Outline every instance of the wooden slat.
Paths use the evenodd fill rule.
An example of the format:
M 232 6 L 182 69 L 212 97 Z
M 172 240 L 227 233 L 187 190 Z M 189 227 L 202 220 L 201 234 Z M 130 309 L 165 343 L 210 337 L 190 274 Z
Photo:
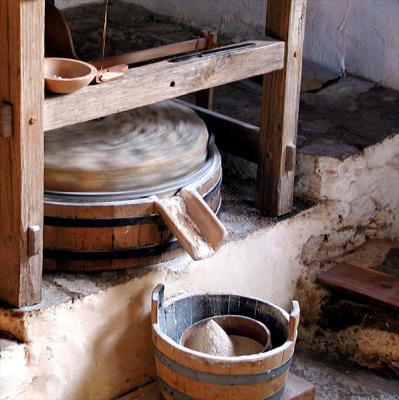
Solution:
M 48 97 L 45 101 L 45 110 L 44 123 L 45 131 L 119 112 L 175 97 L 189 93 L 276 70 L 282 68 L 284 55 L 284 43 L 277 41 L 257 41 L 255 47 L 245 48 L 229 55 L 223 54 L 205 58 L 198 58 L 177 62 L 163 61 L 144 66 L 131 69 L 122 80 L 116 81 L 101 85 L 87 87 L 78 92 L 69 95 Z
M 285 61 L 285 66 L 283 70 L 274 72 L 264 76 L 262 99 L 262 115 L 259 154 L 256 205 L 261 209 L 274 216 L 278 216 L 290 212 L 293 201 L 294 168 L 286 171 L 285 164 L 286 147 L 291 146 L 290 151 L 295 148 L 297 127 L 302 63 L 302 54 L 304 27 L 306 0 L 267 0 L 267 11 L 266 34 L 283 40 L 286 44 Z
M 318 275 L 316 280 L 322 284 L 337 290 L 343 291 L 356 296 L 372 303 L 394 309 L 399 311 L 399 278 L 383 273 L 366 268 L 359 267 L 348 263 L 343 262 Z
M 315 389 L 314 385 L 299 377 L 290 373 L 287 380 L 286 386 L 284 392 L 282 396 L 282 400 L 313 400 L 315 396 Z M 123 395 L 116 400 L 161 400 L 162 398 L 159 392 L 158 387 L 158 383 L 154 382 L 143 387 L 130 393 Z
M 34 246 L 39 250 L 37 255 L 29 256 L 28 230 L 30 226 L 36 226 L 35 230 L 42 228 L 43 192 L 43 131 L 42 127 L 43 93 L 44 23 L 44 0 L 33 1 L 19 0 L 1 0 L 0 8 L 0 100 L 11 103 L 13 111 L 13 129 L 9 137 L 0 137 L 0 218 L 1 224 L 0 247 L 0 298 L 16 307 L 35 303 L 40 301 L 42 260 L 41 243 L 41 236 L 36 234 Z

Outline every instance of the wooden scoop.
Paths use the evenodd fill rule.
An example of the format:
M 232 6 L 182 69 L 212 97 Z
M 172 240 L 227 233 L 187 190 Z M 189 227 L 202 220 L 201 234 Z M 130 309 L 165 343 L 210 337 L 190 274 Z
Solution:
M 120 79 L 127 73 L 128 69 L 128 65 L 124 64 L 121 64 L 106 68 L 105 68 L 98 70 L 95 81 L 99 84 L 113 81 L 119 79 Z
M 214 213 L 198 193 L 197 190 L 186 187 L 180 190 L 178 194 L 170 198 L 162 199 L 154 197 L 155 206 L 157 211 L 161 216 L 163 220 L 170 230 L 178 240 L 185 251 L 187 251 L 194 260 L 200 260 L 212 256 L 219 248 L 222 244 L 227 234 L 226 230 Z

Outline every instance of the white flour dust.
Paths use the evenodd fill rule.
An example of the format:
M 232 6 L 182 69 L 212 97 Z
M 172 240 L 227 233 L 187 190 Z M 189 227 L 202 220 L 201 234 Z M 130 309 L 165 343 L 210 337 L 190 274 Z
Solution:
M 214 320 L 210 320 L 198 329 L 188 340 L 185 345 L 190 349 L 204 353 L 218 356 L 231 357 L 261 353 L 265 346 L 250 338 L 241 336 L 232 335 L 228 335 Z

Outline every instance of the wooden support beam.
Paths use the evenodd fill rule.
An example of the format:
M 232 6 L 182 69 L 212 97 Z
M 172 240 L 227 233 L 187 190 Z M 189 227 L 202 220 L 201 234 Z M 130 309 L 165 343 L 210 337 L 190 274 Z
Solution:
M 10 135 L 0 135 L 0 219 L 1 223 L 0 244 L 0 298 L 14 306 L 23 306 L 40 302 L 42 265 L 42 244 L 41 233 L 43 210 L 43 126 L 42 122 L 43 108 L 44 11 L 44 0 L 0 0 L 0 101 L 12 104 L 12 131 Z M 29 226 L 37 233 L 29 233 Z
M 13 112 L 12 105 L 9 103 L 4 102 L 0 102 L 0 136 L 7 138 L 11 136 L 12 135 L 13 125 Z
M 209 88 L 196 93 L 196 105 L 211 110 L 213 106 L 213 88 Z M 212 49 L 218 47 L 218 36 L 217 32 L 211 32 L 203 31 L 202 33 L 207 42 L 207 49 Z
M 254 41 L 255 46 L 242 48 L 227 54 L 219 54 L 208 57 L 199 57 L 176 62 L 164 61 L 130 69 L 123 79 L 101 85 L 89 86 L 77 92 L 68 95 L 50 96 L 45 100 L 44 129 L 49 130 L 123 111 L 179 96 L 193 92 L 276 70 L 282 68 L 284 56 L 284 44 L 280 41 Z
M 283 70 L 273 72 L 264 76 L 263 82 L 261 128 L 259 153 L 256 206 L 274 216 L 278 216 L 288 212 L 292 209 L 295 166 L 295 160 L 291 158 L 295 153 L 300 87 L 302 64 L 302 53 L 305 18 L 306 0 L 267 0 L 267 11 L 266 34 L 284 41 L 285 45 L 285 65 Z M 286 161 L 286 155 L 292 159 Z

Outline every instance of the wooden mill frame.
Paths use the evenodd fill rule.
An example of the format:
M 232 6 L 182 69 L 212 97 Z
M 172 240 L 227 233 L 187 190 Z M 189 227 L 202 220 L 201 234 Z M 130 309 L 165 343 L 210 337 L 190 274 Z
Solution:
M 122 80 L 96 86 L 89 86 L 71 95 L 44 97 L 43 81 L 45 10 L 45 0 L 0 0 L 0 217 L 1 225 L 0 248 L 0 299 L 18 308 L 41 301 L 41 290 L 43 255 L 43 207 L 44 137 L 45 131 L 119 112 L 258 75 L 264 75 L 262 95 L 262 116 L 260 128 L 202 109 L 196 108 L 212 128 L 225 128 L 216 133 L 224 148 L 250 159 L 259 161 L 255 204 L 270 215 L 281 215 L 292 210 L 296 136 L 298 113 L 306 0 L 267 0 L 266 34 L 274 39 L 256 42 L 256 46 L 243 49 L 227 56 L 222 54 L 204 59 L 199 58 L 177 63 L 161 61 L 131 69 Z

